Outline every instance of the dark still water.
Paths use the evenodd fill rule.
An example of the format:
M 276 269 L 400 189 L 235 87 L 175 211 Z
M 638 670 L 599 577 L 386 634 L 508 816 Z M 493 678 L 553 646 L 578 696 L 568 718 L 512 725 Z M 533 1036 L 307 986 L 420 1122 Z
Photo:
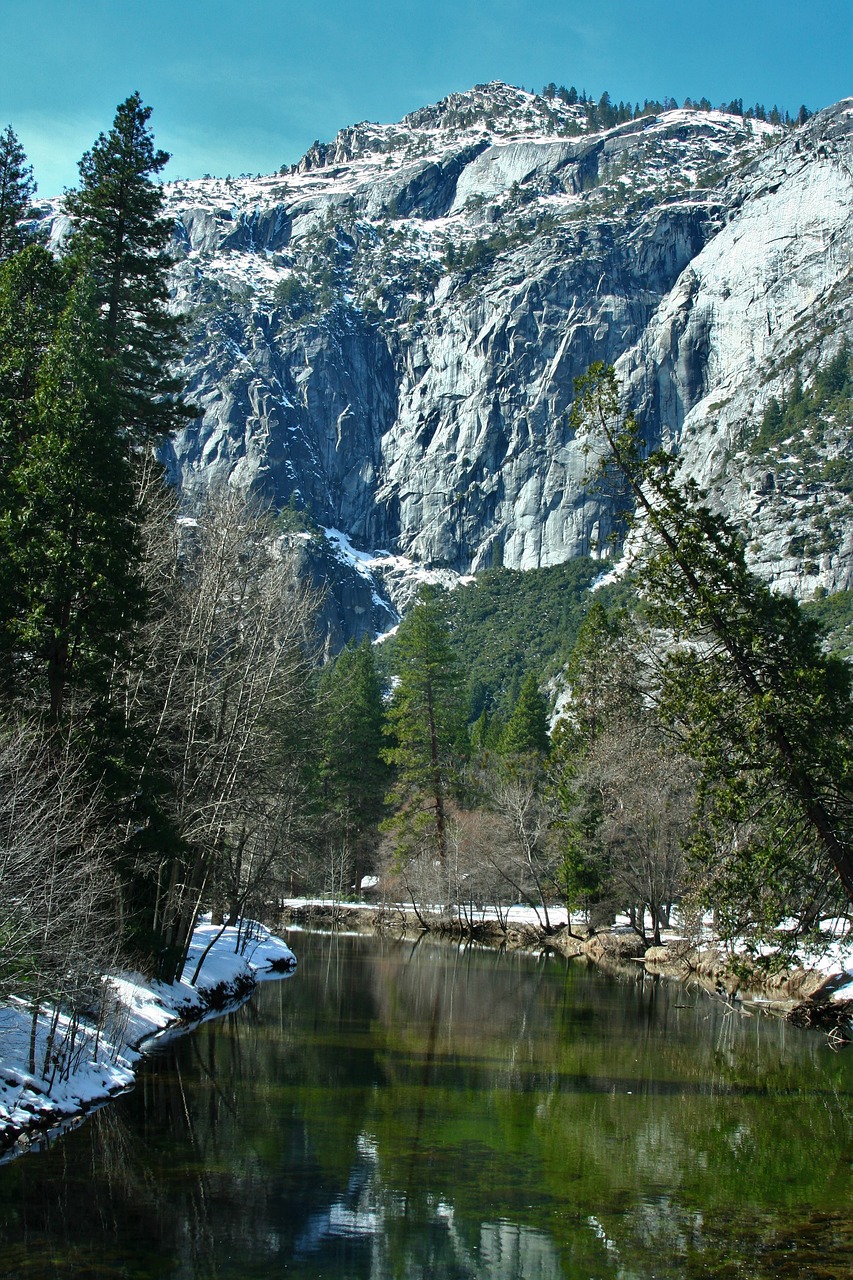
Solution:
M 300 965 L 292 979 L 263 986 L 249 1006 L 163 1048 L 143 1073 L 136 1090 L 42 1152 L 0 1169 L 0 1274 L 7 1276 L 376 1280 L 562 1280 L 809 1277 L 853 1277 L 853 1052 L 832 1053 L 821 1038 L 763 1018 L 747 1019 L 701 994 L 647 979 L 614 980 L 580 964 L 444 946 L 300 933 L 290 937 Z

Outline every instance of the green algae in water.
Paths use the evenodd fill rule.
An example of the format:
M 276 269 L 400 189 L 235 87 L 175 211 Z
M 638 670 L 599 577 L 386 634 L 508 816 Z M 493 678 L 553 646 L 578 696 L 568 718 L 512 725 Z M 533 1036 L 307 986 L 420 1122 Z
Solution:
M 639 975 L 616 980 L 582 964 L 478 950 L 300 933 L 292 939 L 300 964 L 293 979 L 265 985 L 245 1008 L 167 1046 L 142 1074 L 137 1089 L 53 1147 L 0 1170 L 1 1276 L 254 1277 L 487 1280 L 772 1280 L 839 1280 L 853 1275 L 853 1054 L 832 1052 L 822 1038 L 764 1018 L 746 1018 L 706 996 Z

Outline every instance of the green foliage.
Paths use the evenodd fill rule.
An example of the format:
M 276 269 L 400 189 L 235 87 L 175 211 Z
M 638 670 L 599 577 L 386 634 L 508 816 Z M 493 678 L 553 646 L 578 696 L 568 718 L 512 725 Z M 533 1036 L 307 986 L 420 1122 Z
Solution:
M 44 248 L 33 245 L 11 257 L 0 266 L 0 434 L 0 474 L 4 485 L 27 436 L 26 423 L 31 413 L 41 367 L 67 299 L 68 287 L 67 275 Z
M 505 756 L 534 755 L 545 756 L 549 749 L 548 717 L 546 701 L 539 689 L 536 676 L 531 672 L 523 682 L 519 696 L 500 739 L 500 751 Z
M 470 748 L 474 758 L 500 754 L 502 741 L 506 723 L 500 712 L 490 713 L 485 706 L 480 715 L 470 728 Z
M 312 288 L 295 274 L 291 274 L 278 282 L 273 291 L 273 300 L 276 306 L 293 319 L 298 320 L 312 313 L 315 308 L 315 294 Z
M 561 883 L 569 908 L 589 908 L 600 898 L 607 884 L 607 861 L 602 829 L 605 816 L 600 782 L 586 775 L 587 763 L 600 738 L 613 724 L 633 722 L 640 716 L 641 683 L 635 643 L 625 614 L 609 614 L 599 597 L 591 603 L 562 676 L 568 688 L 568 701 L 553 731 L 551 753 L 547 768 L 549 792 L 560 837 L 562 858 Z
M 470 720 L 476 720 L 485 708 L 509 716 L 525 676 L 532 672 L 540 679 L 558 668 L 568 657 L 590 600 L 589 587 L 602 568 L 600 561 L 580 557 L 562 564 L 539 570 L 524 571 L 496 568 L 479 573 L 474 583 L 458 587 L 449 597 L 448 608 L 452 645 L 458 664 L 467 677 Z M 614 589 L 607 588 L 605 595 L 610 598 Z
M 487 271 L 493 264 L 497 256 L 519 239 L 504 232 L 497 232 L 485 239 L 474 241 L 460 250 L 449 244 L 444 259 L 445 264 L 449 269 L 460 272 L 469 277 L 476 273 Z
M 850 668 L 822 651 L 820 630 L 792 598 L 777 595 L 746 569 L 743 542 L 730 522 L 707 507 L 696 484 L 678 479 L 676 458 L 661 451 L 643 459 L 640 431 L 633 417 L 621 418 L 614 370 L 595 364 L 577 385 L 578 427 L 606 446 L 609 463 L 622 473 L 642 514 L 645 541 L 640 578 L 650 622 L 669 631 L 673 645 L 660 666 L 657 699 L 661 715 L 701 767 L 704 834 L 694 845 L 705 903 L 713 904 L 724 892 L 736 897 L 741 910 L 728 913 L 727 924 L 741 926 L 766 896 L 759 892 L 771 874 L 785 887 L 753 922 L 760 935 L 789 911 L 796 911 L 803 931 L 833 905 L 833 869 L 848 899 L 853 900 L 850 799 L 853 788 L 853 701 Z
M 638 716 L 642 697 L 640 672 L 636 651 L 636 637 L 632 635 L 627 614 L 615 611 L 610 615 L 599 595 L 590 605 L 578 632 L 576 641 L 564 670 L 563 678 L 570 692 L 570 698 L 562 719 L 564 735 L 569 734 L 577 752 L 589 751 L 608 722 L 618 717 Z
M 603 816 L 601 794 L 593 787 L 578 787 L 571 791 L 564 785 L 572 774 L 565 772 L 562 803 L 565 807 L 555 822 L 560 836 L 561 854 L 559 878 L 562 895 L 569 911 L 588 910 L 601 898 L 605 885 L 607 858 L 601 835 Z M 555 732 L 555 751 L 560 751 L 560 733 Z
M 321 715 L 321 786 L 323 810 L 333 821 L 333 836 L 352 851 L 356 885 L 366 870 L 372 851 L 372 839 L 383 810 L 384 798 L 390 782 L 390 770 L 382 755 L 386 744 L 383 731 L 385 714 L 381 688 L 369 637 L 358 648 L 347 647 L 324 669 L 319 683 L 318 698 Z
M 10 124 L 0 136 L 0 263 L 23 246 L 23 236 L 18 224 L 25 216 L 36 187 L 25 153 Z
M 97 357 L 97 318 L 86 281 L 74 287 L 45 360 L 36 397 L 36 430 L 12 479 L 18 494 L 10 539 L 19 549 L 17 561 L 27 603 L 26 613 L 19 621 L 19 650 L 46 662 L 52 714 L 59 716 L 65 685 L 72 676 L 94 692 L 105 689 L 111 667 L 121 653 L 122 644 L 141 612 L 141 586 L 137 567 L 141 552 L 130 460 L 115 427 L 113 389 L 106 364 Z
M 74 768 L 78 804 L 90 811 L 98 839 L 111 851 L 111 930 L 121 919 L 123 943 L 135 922 L 136 888 L 145 875 L 135 863 L 141 848 L 135 834 L 144 828 L 163 837 L 155 852 L 168 879 L 170 823 L 150 789 L 136 786 L 150 742 L 130 714 L 132 657 L 149 605 L 143 575 L 143 507 L 138 497 L 148 442 L 184 417 L 177 385 L 165 367 L 176 351 L 178 321 L 167 313 L 168 223 L 159 216 L 163 193 L 150 179 L 165 163 L 165 154 L 154 150 L 146 124 L 149 112 L 135 95 L 119 107 L 114 128 L 81 162 L 82 189 L 66 198 L 75 225 L 69 253 L 59 264 L 40 246 L 29 245 L 0 262 L 0 692 L 4 716 L 29 717 L 40 726 L 45 761 L 71 742 L 80 764 Z
M 806 616 L 814 619 L 827 639 L 830 648 L 841 656 L 849 657 L 853 652 L 853 590 L 848 590 L 826 595 L 819 599 L 803 604 L 802 608 Z
M 383 826 L 395 834 L 398 854 L 412 853 L 423 835 L 439 861 L 444 862 L 447 846 L 446 818 L 447 800 L 455 783 L 464 725 L 460 684 L 460 675 L 450 641 L 446 594 L 426 586 L 400 626 L 394 656 L 396 682 L 388 712 L 386 731 L 390 741 L 383 758 L 396 769 L 396 781 L 387 798 L 395 813 Z
M 169 160 L 168 153 L 155 149 L 148 123 L 151 112 L 136 93 L 119 105 L 111 132 L 101 135 L 80 161 L 80 190 L 67 193 L 64 206 L 75 227 L 68 248 L 93 281 L 96 302 L 101 318 L 99 349 L 112 364 L 117 408 L 123 429 L 141 440 L 156 438 L 182 424 L 190 412 L 180 401 L 180 382 L 169 372 L 169 362 L 178 355 L 181 322 L 168 309 L 169 296 L 166 273 L 172 261 L 169 248 L 173 228 L 163 216 L 163 188 L 153 180 Z
M 0 500 L 0 524 L 6 592 L 0 610 L 5 687 L 38 706 L 46 698 L 52 719 L 60 719 L 69 683 L 95 696 L 103 693 L 126 634 L 140 615 L 141 591 L 137 567 L 140 551 L 130 460 L 116 428 L 112 368 L 98 352 L 99 321 L 88 280 L 77 280 L 66 293 L 62 272 L 51 264 L 42 250 L 32 247 L 6 265 L 0 285 L 0 331 L 5 326 L 4 309 L 24 297 L 18 341 L 6 361 L 5 420 L 0 425 L 6 443 L 7 468 Z
M 279 509 L 273 521 L 273 528 L 278 533 L 299 533 L 308 532 L 314 535 L 319 534 L 320 528 L 316 521 L 308 510 L 302 504 L 296 493 L 292 492 L 287 504 Z
M 853 421 L 853 355 L 845 342 L 829 362 L 815 370 L 810 386 L 804 390 L 799 371 L 795 376 L 788 398 L 780 403 L 775 397 L 770 400 L 764 412 L 758 433 L 751 447 L 753 453 L 760 455 L 794 437 L 800 437 L 808 430 L 816 430 L 819 436 L 823 434 L 823 423 L 831 417 L 845 425 Z M 826 465 L 831 469 L 825 478 L 833 480 L 846 492 L 853 490 L 853 463 L 848 459 L 837 459 Z

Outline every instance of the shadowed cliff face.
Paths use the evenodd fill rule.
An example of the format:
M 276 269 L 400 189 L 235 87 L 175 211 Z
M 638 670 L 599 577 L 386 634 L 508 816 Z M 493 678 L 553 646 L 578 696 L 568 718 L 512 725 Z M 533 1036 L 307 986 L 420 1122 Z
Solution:
M 792 134 L 718 112 L 673 111 L 591 134 L 580 109 L 494 83 L 445 100 L 391 125 L 354 125 L 329 144 L 316 144 L 293 170 L 266 178 L 175 183 L 166 190 L 176 226 L 175 304 L 191 316 L 192 339 L 183 370 L 202 416 L 164 449 L 170 473 L 187 490 L 225 481 L 262 492 L 278 507 L 294 501 L 320 525 L 343 531 L 356 546 L 467 574 L 502 556 L 507 567 L 542 567 L 581 554 L 606 555 L 620 496 L 597 493 L 586 479 L 591 468 L 570 427 L 573 380 L 595 360 L 614 363 L 652 443 L 675 443 L 689 468 L 744 523 L 760 571 L 801 594 L 851 584 L 851 522 L 823 463 L 850 452 L 850 424 L 836 424 L 813 443 L 819 462 L 810 470 L 751 448 L 770 395 L 784 398 L 798 367 L 803 374 L 832 355 L 851 328 L 850 292 L 853 101 L 825 111 Z M 400 602 L 406 574 L 385 573 L 386 587 L 361 569 L 365 628 L 376 589 Z M 802 554 L 817 509 L 834 527 L 822 554 Z

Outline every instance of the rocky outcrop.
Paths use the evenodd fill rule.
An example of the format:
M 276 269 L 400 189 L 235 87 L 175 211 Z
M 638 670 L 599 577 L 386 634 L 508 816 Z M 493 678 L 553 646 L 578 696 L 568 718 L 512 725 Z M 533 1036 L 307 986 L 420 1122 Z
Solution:
M 797 441 L 772 455 L 749 448 L 770 398 L 785 399 L 795 376 L 829 360 L 853 329 L 853 236 L 851 232 L 853 105 L 850 100 L 825 111 L 730 182 L 728 221 L 693 259 L 660 305 L 639 342 L 616 364 L 641 415 L 675 440 L 689 470 L 748 531 L 752 560 L 759 571 L 782 587 L 808 596 L 818 587 L 835 591 L 852 585 L 853 525 L 848 497 L 825 482 L 828 460 L 851 457 L 850 423 L 843 423 L 810 442 Z
M 850 283 L 853 110 L 851 100 L 821 113 L 792 134 L 721 112 L 671 111 L 594 133 L 580 109 L 495 83 L 457 94 L 391 125 L 360 124 L 312 147 L 298 166 L 269 178 L 175 183 L 166 192 L 176 230 L 175 306 L 190 315 L 191 339 L 183 369 L 200 416 L 163 449 L 170 476 L 190 493 L 207 484 L 233 483 L 261 494 L 276 507 L 297 504 L 318 527 L 338 530 L 365 554 L 356 570 L 332 542 L 327 550 L 346 581 L 334 606 L 341 635 L 390 624 L 412 587 L 401 566 L 466 575 L 500 559 L 509 567 L 545 566 L 579 555 L 607 556 L 624 495 L 600 492 L 589 480 L 591 463 L 572 428 L 573 380 L 594 361 L 614 362 L 651 443 L 675 444 L 692 472 L 744 526 L 756 567 L 779 586 L 804 594 L 850 586 L 853 546 L 848 495 L 829 462 L 850 457 L 850 423 L 836 423 L 806 448 L 756 452 L 755 439 L 765 405 L 838 349 L 853 320 Z M 382 560 L 389 572 L 373 576 L 364 565 Z M 324 573 L 315 547 L 310 572 Z

